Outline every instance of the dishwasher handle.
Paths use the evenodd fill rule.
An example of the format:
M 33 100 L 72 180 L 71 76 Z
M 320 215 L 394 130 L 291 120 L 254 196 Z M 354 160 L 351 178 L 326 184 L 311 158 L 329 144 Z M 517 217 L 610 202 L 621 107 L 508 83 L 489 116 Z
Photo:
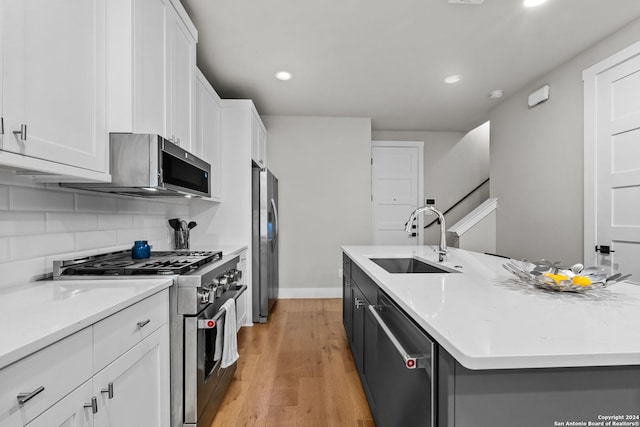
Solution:
M 398 340 L 393 334 L 390 329 L 378 313 L 374 305 L 369 305 L 369 310 L 378 324 L 387 336 L 394 346 L 399 354 L 403 358 L 406 368 L 409 369 L 424 368 L 431 372 L 430 356 L 423 354 L 409 354 Z

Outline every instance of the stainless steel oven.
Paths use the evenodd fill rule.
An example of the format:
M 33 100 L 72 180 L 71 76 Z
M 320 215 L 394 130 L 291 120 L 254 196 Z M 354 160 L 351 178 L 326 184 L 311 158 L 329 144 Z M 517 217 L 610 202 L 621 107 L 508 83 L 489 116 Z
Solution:
M 236 369 L 236 362 L 223 369 L 221 362 L 224 342 L 225 316 L 224 303 L 232 298 L 237 300 L 246 290 L 246 285 L 239 285 L 241 274 L 237 269 L 239 261 L 239 256 L 223 257 L 221 252 L 195 251 L 180 251 L 152 252 L 149 259 L 131 259 L 131 251 L 122 251 L 80 259 L 54 262 L 54 278 L 66 279 L 75 278 L 87 279 L 147 277 L 151 275 L 173 276 L 174 284 L 170 289 L 169 297 L 171 358 L 171 427 L 209 427 L 214 417 Z
M 184 316 L 184 426 L 204 426 L 209 427 L 214 417 L 236 369 L 235 363 L 226 368 L 222 368 L 222 357 L 225 351 L 226 311 L 223 305 L 229 298 L 238 299 L 246 290 L 246 285 L 239 285 L 237 280 L 231 280 L 227 278 L 226 289 L 216 297 L 215 302 L 205 307 L 201 312 L 194 316 Z M 233 277 L 233 273 L 226 275 Z M 230 333 L 236 333 L 232 329 Z

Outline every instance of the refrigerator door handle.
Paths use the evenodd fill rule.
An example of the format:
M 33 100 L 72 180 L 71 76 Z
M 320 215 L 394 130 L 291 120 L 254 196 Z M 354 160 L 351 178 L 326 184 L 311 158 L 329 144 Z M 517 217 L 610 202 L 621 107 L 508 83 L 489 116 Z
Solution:
M 278 238 L 279 228 L 278 213 L 276 205 L 274 200 L 272 197 L 271 201 L 271 205 L 274 213 L 274 239 L 277 243 Z

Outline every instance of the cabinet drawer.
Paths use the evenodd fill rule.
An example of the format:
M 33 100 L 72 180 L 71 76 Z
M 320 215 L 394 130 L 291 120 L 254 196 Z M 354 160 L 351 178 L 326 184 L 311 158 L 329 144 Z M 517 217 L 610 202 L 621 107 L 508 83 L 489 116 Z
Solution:
M 94 372 L 98 372 L 119 356 L 124 353 L 161 326 L 168 322 L 168 311 L 169 307 L 168 298 L 168 290 L 164 290 L 137 303 L 99 322 L 94 325 Z
M 0 370 L 0 427 L 22 426 L 43 412 L 91 377 L 93 373 L 92 360 L 92 328 L 88 327 Z M 18 402 L 17 394 L 37 392 L 40 387 L 44 389 L 22 404 Z
M 378 286 L 358 267 L 355 263 L 351 263 L 351 274 L 352 284 L 355 283 L 361 291 L 367 301 L 371 304 L 375 304 L 377 300 L 377 294 Z
M 86 407 L 83 405 L 91 403 L 93 395 L 93 385 L 90 379 L 30 423 L 25 427 L 44 427 L 59 426 L 88 427 L 93 426 L 93 415 L 91 407 Z

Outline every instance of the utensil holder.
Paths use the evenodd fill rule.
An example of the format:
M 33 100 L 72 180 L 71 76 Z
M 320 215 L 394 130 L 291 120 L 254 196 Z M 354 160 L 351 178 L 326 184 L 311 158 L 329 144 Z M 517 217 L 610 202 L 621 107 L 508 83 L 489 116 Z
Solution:
M 174 234 L 175 238 L 175 249 L 189 249 L 189 230 L 176 230 Z

